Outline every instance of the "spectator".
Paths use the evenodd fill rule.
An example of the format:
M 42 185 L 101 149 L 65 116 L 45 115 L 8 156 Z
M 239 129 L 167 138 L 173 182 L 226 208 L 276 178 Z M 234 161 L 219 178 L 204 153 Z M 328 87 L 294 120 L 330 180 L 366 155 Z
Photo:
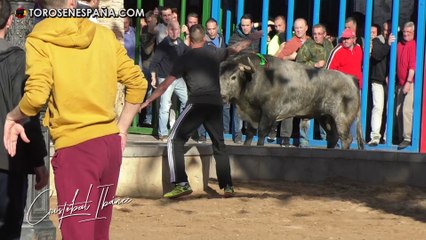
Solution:
M 155 28 L 157 25 L 157 18 L 153 11 L 149 11 L 145 14 L 145 18 L 146 26 L 141 29 L 141 36 L 140 40 L 141 44 L 141 58 L 143 59 L 142 64 L 142 70 L 144 75 L 148 82 L 148 88 L 146 97 L 149 97 L 152 91 L 151 81 L 151 73 L 149 68 L 154 51 L 155 47 Z M 148 126 L 152 126 L 152 106 L 149 106 L 144 112 L 140 114 L 140 120 L 142 120 L 142 125 Z
M 304 64 L 308 66 L 320 69 L 324 67 L 330 53 L 333 49 L 331 42 L 325 39 L 326 33 L 325 25 L 317 24 L 312 27 L 313 40 L 309 38 L 306 41 L 300 49 L 296 57 L 296 62 Z M 310 126 L 310 121 L 307 119 L 301 119 L 300 128 L 300 147 L 308 147 L 309 143 L 308 135 L 308 131 Z M 323 128 L 320 125 L 320 134 L 322 139 L 326 141 L 326 134 Z
M 180 33 L 180 27 L 178 22 L 174 21 L 169 23 L 167 27 L 168 35 L 157 47 L 150 65 L 151 77 L 152 81 L 151 83 L 153 88 L 156 88 L 157 80 L 160 85 L 169 74 L 173 65 L 177 58 L 186 52 L 188 48 L 179 37 Z M 160 141 L 166 142 L 169 132 L 167 126 L 171 104 L 172 93 L 176 93 L 181 103 L 181 110 L 183 110 L 187 100 L 187 88 L 185 82 L 181 77 L 175 81 L 173 83 L 161 97 L 160 101 L 159 118 L 159 124 L 158 135 Z
M 371 33 L 372 41 L 371 39 L 370 69 L 369 73 L 370 77 L 371 88 L 373 103 L 373 107 L 371 115 L 371 130 L 370 137 L 371 139 L 368 144 L 370 146 L 377 146 L 380 142 L 381 136 L 382 120 L 385 101 L 385 91 L 387 82 L 388 64 L 388 57 L 390 49 L 390 46 L 395 39 L 392 34 L 388 35 L 387 44 L 383 44 L 379 36 L 383 36 L 380 31 L 380 25 L 373 24 L 371 28 Z
M 285 17 L 281 15 L 280 15 L 276 17 L 275 18 L 274 22 L 276 34 L 274 35 L 268 45 L 268 55 L 275 56 L 280 48 L 280 45 L 285 42 L 285 38 L 286 22 Z M 276 139 L 278 122 L 276 122 L 267 137 L 267 142 L 273 143 Z M 285 125 L 286 120 L 279 122 L 281 123 L 280 127 L 284 127 Z M 285 130 L 281 130 L 282 133 Z
M 44 158 L 47 154 L 45 143 L 41 131 L 40 122 L 37 115 L 23 125 L 31 141 L 30 143 L 24 143 L 20 138 L 17 144 L 17 155 L 11 158 L 7 153 L 4 147 L 0 147 L 0 233 L 1 239 L 20 239 L 28 188 L 28 174 L 36 174 L 36 182 L 35 189 L 40 191 L 48 182 L 49 174 L 44 163 Z M 13 17 L 10 4 L 8 0 L 0 0 L 0 99 L 0 124 L 4 126 L 6 119 L 6 114 L 10 111 L 18 104 L 22 94 L 22 90 L 26 80 L 25 71 L 25 52 L 18 47 L 14 47 L 4 39 L 8 29 L 12 26 Z M 3 137 L 3 128 L 0 128 L 0 133 Z
M 251 14 L 245 14 L 241 17 L 239 26 L 230 38 L 228 44 L 233 45 L 239 42 L 243 41 L 248 40 L 251 33 L 255 32 L 253 23 L 253 19 Z M 232 128 L 233 134 L 233 141 L 238 144 L 242 144 L 242 131 L 243 123 L 237 111 L 236 106 L 232 104 L 229 110 L 233 112 L 233 118 L 232 120 L 233 124 Z M 241 51 L 244 52 L 254 52 L 259 53 L 259 46 L 260 42 L 258 39 L 251 42 L 250 46 Z M 228 109 L 224 110 L 228 112 Z M 229 121 L 228 124 L 229 127 Z M 226 117 L 226 112 L 225 115 Z
M 89 204 L 88 208 L 80 209 L 71 217 L 61 219 L 61 230 L 63 239 L 108 239 L 113 205 L 97 208 L 102 202 L 114 201 L 123 152 L 127 139 L 127 130 L 139 108 L 145 94 L 147 84 L 138 66 L 127 56 L 125 48 L 117 40 L 115 35 L 112 31 L 85 18 L 46 18 L 38 24 L 28 36 L 26 42 L 26 73 L 29 77 L 25 85 L 25 92 L 17 107 L 7 114 L 4 130 L 4 143 L 11 157 L 16 154 L 16 142 L 20 135 L 25 142 L 29 142 L 21 123 L 22 119 L 35 115 L 48 103 L 44 124 L 48 125 L 55 151 L 52 161 L 57 197 L 59 207 L 71 202 Z M 118 82 L 124 83 L 126 90 L 126 101 L 118 122 L 114 110 Z M 48 9 L 76 8 L 76 1 L 44 0 L 42 7 Z M 75 70 L 76 62 L 80 68 Z
M 197 24 L 199 23 L 199 19 L 198 14 L 192 12 L 187 15 L 187 24 L 182 26 L 182 31 L 184 35 L 184 41 L 187 46 L 189 46 L 190 42 L 189 35 L 189 30 L 192 26 Z
M 156 26 L 155 30 L 156 32 L 156 44 L 158 45 L 168 34 L 167 25 L 171 22 L 172 16 L 172 10 L 170 7 L 166 6 L 162 8 L 161 12 L 161 16 L 162 22 Z
M 127 17 L 126 16 L 123 20 L 124 28 L 124 45 L 128 55 L 131 59 L 135 60 L 136 46 L 136 35 L 135 29 L 130 23 L 130 19 Z M 142 67 L 142 59 L 140 54 L 139 57 L 139 66 Z
M 398 151 L 411 145 L 412 129 L 413 104 L 414 94 L 414 78 L 416 66 L 416 43 L 414 38 L 415 34 L 415 26 L 413 22 L 408 22 L 404 24 L 403 33 L 403 40 L 397 44 L 397 67 L 396 71 L 397 75 L 397 88 L 396 111 L 398 131 L 398 138 L 403 141 L 398 146 Z
M 250 34 L 256 31 L 255 30 L 253 24 L 253 18 L 251 14 L 245 14 L 241 17 L 239 26 L 230 38 L 228 44 L 231 45 L 241 41 L 246 40 L 249 38 L 249 34 Z M 243 52 L 254 52 L 258 53 L 259 51 L 259 47 L 260 41 L 258 40 L 254 40 L 249 47 L 243 50 Z
M 361 32 L 359 28 L 358 30 L 358 23 L 356 19 L 357 18 L 352 17 L 348 17 L 345 22 L 345 29 L 349 29 L 355 33 L 356 37 L 356 43 L 358 43 L 363 50 L 364 47 L 364 39 L 361 35 Z
M 281 15 L 280 15 L 276 17 L 275 18 L 274 22 L 276 34 L 274 35 L 268 45 L 268 55 L 270 55 L 274 56 L 278 51 L 282 43 L 285 42 L 285 38 L 286 22 L 285 17 Z
M 358 85 L 361 90 L 362 84 L 362 65 L 363 53 L 361 48 L 357 42 L 356 44 L 356 37 L 355 32 L 349 29 L 345 29 L 342 34 L 341 39 L 341 43 L 335 47 L 331 53 L 326 65 L 326 69 L 337 70 L 350 75 L 354 76 L 358 81 Z M 351 127 L 351 133 L 352 137 L 356 135 L 356 122 L 355 120 Z
M 286 60 L 295 60 L 297 56 L 298 51 L 309 38 L 306 34 L 308 27 L 306 20 L 302 18 L 299 18 L 294 21 L 294 26 L 295 36 L 285 43 L 281 44 L 280 48 L 276 54 L 277 57 Z M 281 146 L 286 147 L 292 147 L 294 146 L 290 143 L 290 139 L 293 131 L 293 118 L 289 118 L 282 121 L 280 130 L 281 142 Z
M 179 22 L 178 15 L 179 13 L 177 8 L 172 8 L 172 16 L 171 21 L 175 21 Z

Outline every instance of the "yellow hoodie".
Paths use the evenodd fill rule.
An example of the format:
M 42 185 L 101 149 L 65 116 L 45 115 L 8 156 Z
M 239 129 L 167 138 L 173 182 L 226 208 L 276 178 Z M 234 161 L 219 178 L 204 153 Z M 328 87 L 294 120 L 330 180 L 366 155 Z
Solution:
M 123 83 L 126 88 L 126 101 L 132 103 L 141 103 L 146 93 L 147 82 L 140 70 L 128 56 L 125 49 L 117 40 L 112 31 L 87 19 L 59 18 L 48 18 L 38 23 L 28 36 L 26 44 L 26 56 L 27 66 L 26 73 L 29 77 L 25 86 L 25 93 L 19 104 L 20 109 L 26 116 L 35 116 L 48 100 L 48 107 L 43 124 L 48 126 L 56 149 L 72 146 L 91 139 L 116 133 L 120 130 L 118 130 L 114 108 L 117 90 L 117 82 Z

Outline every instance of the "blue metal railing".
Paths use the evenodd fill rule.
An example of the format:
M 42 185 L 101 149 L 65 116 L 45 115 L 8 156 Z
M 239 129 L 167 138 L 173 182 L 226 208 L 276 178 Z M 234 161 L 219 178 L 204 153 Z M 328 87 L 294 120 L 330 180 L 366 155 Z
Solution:
M 416 27 L 416 69 L 414 83 L 414 96 L 412 128 L 412 146 L 408 147 L 404 151 L 418 152 L 420 148 L 422 108 L 424 53 L 425 32 L 426 18 L 426 0 L 418 0 L 417 18 Z M 387 111 L 386 125 L 385 144 L 379 145 L 378 149 L 396 149 L 392 142 L 394 133 L 393 128 L 394 124 L 395 108 L 396 56 L 397 50 L 400 0 L 393 0 L 391 17 L 392 21 L 391 31 L 396 40 L 391 46 L 389 58 L 388 98 L 386 103 Z M 363 69 L 363 80 L 361 100 L 361 108 L 362 114 L 361 119 L 364 137 L 368 138 L 368 133 L 366 131 L 369 120 L 367 117 L 368 94 L 370 86 L 369 78 L 370 48 L 370 44 L 371 39 L 370 28 L 372 24 L 373 8 L 374 0 L 365 0 L 365 19 Z M 225 41 L 228 42 L 233 30 L 231 29 L 232 23 L 240 24 L 240 20 L 244 13 L 244 8 L 245 0 L 239 0 L 235 1 L 229 0 L 224 0 L 225 22 Z M 262 23 L 264 34 L 261 40 L 261 53 L 265 54 L 267 50 L 267 30 L 269 14 L 269 8 L 270 0 L 262 0 Z M 295 10 L 295 0 L 287 0 L 287 28 L 286 36 L 287 40 L 293 37 L 293 26 Z M 338 37 L 343 33 L 346 18 L 347 4 L 347 0 L 339 0 L 339 16 L 337 30 Z M 211 16 L 217 20 L 220 26 L 222 22 L 221 9 L 221 0 L 211 0 Z M 312 0 L 313 4 L 313 15 L 312 24 L 314 25 L 321 22 L 320 16 L 321 10 L 321 0 Z M 308 135 L 312 145 L 325 145 L 324 141 L 314 140 L 313 134 L 314 128 L 312 120 Z M 229 4 L 236 3 L 235 8 Z M 236 10 L 236 15 L 232 14 L 234 9 Z M 183 3 L 187 0 L 181 0 Z

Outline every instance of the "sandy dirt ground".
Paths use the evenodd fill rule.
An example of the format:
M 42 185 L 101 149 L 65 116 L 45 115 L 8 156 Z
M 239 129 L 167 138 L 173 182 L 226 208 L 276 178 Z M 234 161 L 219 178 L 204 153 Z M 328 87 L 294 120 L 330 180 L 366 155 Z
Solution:
M 426 189 L 401 186 L 375 186 L 350 182 L 342 180 L 335 180 L 321 184 L 258 181 L 236 182 L 236 198 L 221 198 L 222 191 L 219 190 L 215 181 L 211 180 L 205 193 L 194 194 L 176 200 L 160 199 L 133 199 L 130 203 L 114 207 L 113 218 L 111 226 L 111 239 L 127 239 L 132 240 L 149 239 L 186 239 L 227 240 L 242 239 L 246 240 L 259 239 L 292 239 L 342 239 L 346 240 L 375 239 L 391 240 L 412 239 L 426 239 Z M 56 208 L 56 198 L 51 198 L 51 207 Z M 51 219 L 57 227 L 57 216 L 52 215 Z M 61 239 L 59 231 L 56 239 Z

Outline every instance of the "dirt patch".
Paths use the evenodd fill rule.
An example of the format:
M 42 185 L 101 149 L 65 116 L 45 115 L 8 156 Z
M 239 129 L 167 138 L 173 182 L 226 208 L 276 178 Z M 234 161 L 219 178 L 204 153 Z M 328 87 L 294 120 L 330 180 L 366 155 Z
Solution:
M 219 190 L 215 181 L 210 181 L 208 190 L 202 194 L 194 194 L 177 200 L 157 199 L 134 199 L 128 204 L 114 207 L 113 218 L 111 226 L 111 239 L 127 239 L 131 240 L 150 239 L 207 239 L 211 240 L 240 239 L 248 240 L 257 239 L 346 239 L 387 239 L 426 239 L 426 189 L 400 186 L 376 186 L 347 182 L 339 180 L 320 184 L 256 181 L 235 182 L 237 194 L 235 198 L 225 199 L 221 197 L 222 191 Z M 51 208 L 56 208 L 56 199 L 51 199 Z M 53 215 L 51 219 L 57 227 L 57 217 Z M 61 239 L 58 231 L 56 239 Z

